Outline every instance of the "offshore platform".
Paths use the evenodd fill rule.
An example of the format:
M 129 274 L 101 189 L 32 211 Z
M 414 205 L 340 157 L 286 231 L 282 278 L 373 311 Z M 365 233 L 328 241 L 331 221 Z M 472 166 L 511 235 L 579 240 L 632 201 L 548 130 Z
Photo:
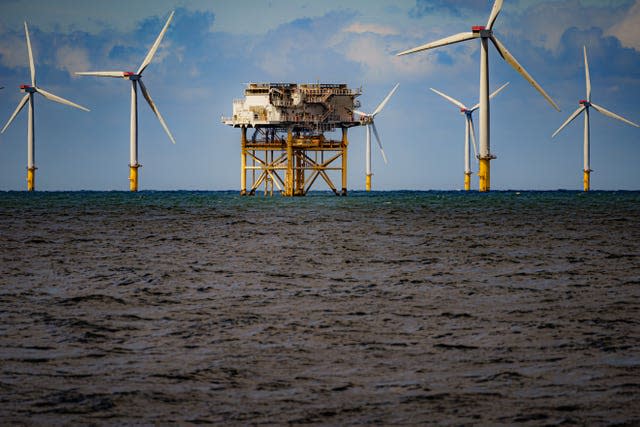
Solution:
M 221 118 L 224 124 L 241 129 L 241 195 L 253 195 L 262 188 L 265 195 L 273 195 L 275 188 L 284 196 L 305 196 L 320 176 L 336 195 L 346 196 L 347 192 L 347 167 L 348 129 L 363 123 L 354 119 L 354 110 L 361 106 L 357 98 L 362 92 L 361 88 L 353 90 L 342 84 L 248 83 L 244 92 L 244 99 L 233 100 L 233 116 Z M 335 140 L 325 135 L 340 129 L 342 138 Z M 330 178 L 338 174 L 341 179 L 340 187 L 336 186 Z M 252 129 L 251 136 L 247 135 L 248 129 Z

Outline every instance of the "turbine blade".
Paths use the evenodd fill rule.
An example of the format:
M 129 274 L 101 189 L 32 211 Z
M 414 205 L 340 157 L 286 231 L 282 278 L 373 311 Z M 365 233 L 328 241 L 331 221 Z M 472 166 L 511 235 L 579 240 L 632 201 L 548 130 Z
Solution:
M 137 72 L 137 74 L 141 74 L 146 68 L 152 60 L 163 38 L 166 31 L 172 20 L 174 15 L 174 11 L 172 11 L 167 20 L 163 28 L 150 49 Z
M 556 136 L 560 131 L 572 121 L 581 113 L 587 108 L 583 105 L 581 105 L 575 112 L 571 114 L 567 120 L 553 133 L 552 138 Z
M 389 164 L 386 156 L 378 133 L 374 122 L 371 122 L 371 127 L 375 136 L 376 140 L 377 143 L 381 152 L 385 164 Z
M 123 71 L 92 71 L 90 72 L 74 72 L 75 75 L 88 76 L 108 77 L 121 78 L 125 77 L 125 72 Z
M 150 107 L 159 120 L 166 133 L 169 137 L 172 143 L 174 144 L 176 143 L 174 138 L 167 126 L 164 120 L 156 106 L 151 98 L 149 93 L 141 79 L 138 82 L 140 86 L 142 92 Z
M 19 113 L 23 108 L 25 106 L 29 99 L 29 93 L 27 93 L 22 99 L 13 113 L 3 128 L 0 132 L 0 133 L 4 133 L 4 132 L 9 126 L 14 119 Z
M 47 99 L 56 102 L 76 108 L 89 112 L 90 110 L 82 106 L 77 104 L 58 96 L 51 93 L 41 88 L 35 87 L 36 91 L 41 94 Z
M 454 98 L 447 95 L 433 88 L 429 89 L 449 101 L 460 108 L 461 109 L 467 109 L 465 105 L 459 101 Z
M 494 3 L 493 7 L 486 26 L 486 29 L 491 30 L 493 26 L 495 21 L 501 10 L 503 4 L 503 0 L 496 0 Z
M 26 39 L 28 51 L 29 59 L 29 63 L 31 75 L 31 80 L 32 86 L 36 86 L 36 74 L 31 43 L 30 41 L 30 37 L 27 24 L 25 20 L 24 24 Z
M 374 117 L 385 107 L 389 100 L 395 92 L 399 86 L 399 83 L 394 86 L 394 87 L 384 99 L 373 112 L 372 115 Z
M 470 114 L 467 117 L 468 119 L 471 132 L 472 146 L 473 144 L 474 154 L 476 158 L 477 160 L 478 158 L 478 154 L 476 138 L 473 120 Z
M 585 66 L 586 88 L 587 99 L 590 103 L 591 101 L 591 85 L 589 68 L 586 49 L 586 46 L 583 46 L 584 60 Z
M 510 82 L 508 82 L 506 83 L 496 90 L 489 96 L 489 99 L 492 99 L 494 97 L 500 92 L 507 86 L 508 86 Z M 475 105 L 469 110 L 472 112 L 478 109 L 480 105 L 479 103 Z
M 490 95 L 490 99 L 491 99 L 497 95 L 499 93 L 506 87 L 511 83 L 509 82 L 507 82 L 495 91 Z
M 557 111 L 561 111 L 557 105 L 551 98 L 533 78 L 518 62 L 515 58 L 497 38 L 493 34 L 490 38 L 496 48 L 502 57 L 506 61 L 532 85 Z
M 369 114 L 362 112 L 358 110 L 353 110 L 353 113 L 363 116 L 369 116 Z
M 639 125 L 629 120 L 610 111 L 601 106 L 592 103 L 591 106 L 599 112 L 607 116 L 621 121 L 631 125 L 635 127 L 640 127 Z
M 447 45 L 464 41 L 469 40 L 480 37 L 479 33 L 466 32 L 454 35 L 432 42 L 398 53 L 396 56 L 400 56 L 434 48 Z

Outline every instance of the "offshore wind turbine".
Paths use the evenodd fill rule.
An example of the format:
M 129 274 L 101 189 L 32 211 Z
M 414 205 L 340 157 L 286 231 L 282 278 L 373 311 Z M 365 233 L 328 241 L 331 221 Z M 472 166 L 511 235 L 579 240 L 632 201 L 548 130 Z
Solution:
M 587 57 L 586 46 L 583 46 L 584 61 L 585 67 L 586 93 L 586 99 L 579 101 L 580 107 L 573 113 L 569 117 L 551 137 L 555 137 L 559 132 L 579 115 L 584 112 L 584 147 L 583 152 L 584 157 L 583 184 L 584 191 L 590 191 L 590 132 L 589 109 L 592 107 L 597 111 L 604 115 L 621 121 L 636 127 L 640 127 L 639 125 L 616 114 L 598 105 L 591 102 L 591 85 L 588 61 Z
M 397 56 L 405 55 L 451 44 L 479 38 L 481 42 L 480 71 L 480 94 L 479 98 L 480 108 L 480 137 L 479 158 L 480 166 L 478 174 L 480 191 L 490 191 L 490 160 L 495 158 L 490 151 L 490 122 L 489 89 L 488 44 L 490 39 L 501 57 L 528 81 L 556 110 L 561 111 L 556 104 L 542 88 L 520 64 L 507 49 L 497 38 L 493 32 L 493 25 L 502 8 L 503 0 L 495 0 L 486 26 L 473 26 L 472 31 L 457 34 L 398 53 Z
M 90 111 L 88 109 L 51 93 L 41 88 L 36 85 L 36 71 L 27 23 L 24 21 L 25 34 L 29 60 L 31 79 L 31 84 L 24 84 L 20 86 L 20 90 L 26 94 L 21 100 L 13 113 L 3 128 L 0 133 L 4 132 L 28 102 L 27 148 L 27 187 L 28 191 L 35 191 L 35 170 L 37 169 L 35 165 L 35 144 L 34 123 L 35 119 L 34 100 L 34 94 L 38 93 L 45 97 L 46 99 L 86 111 Z
M 366 170 L 365 171 L 366 176 L 365 187 L 365 191 L 371 191 L 371 178 L 372 174 L 371 159 L 371 131 L 374 134 L 383 159 L 386 165 L 388 161 L 383 149 L 381 141 L 374 122 L 375 116 L 381 112 L 397 89 L 399 85 L 399 83 L 394 86 L 394 87 L 372 113 L 366 113 L 356 110 L 353 112 L 361 116 L 361 122 L 366 128 L 365 166 Z
M 162 116 L 154 103 L 147 89 L 142 80 L 142 74 L 147 67 L 151 62 L 174 16 L 172 11 L 163 28 L 148 52 L 142 63 L 136 72 L 126 71 L 104 71 L 76 72 L 75 74 L 79 75 L 103 77 L 122 78 L 131 82 L 131 101 L 130 124 L 130 173 L 129 177 L 130 185 L 130 191 L 138 191 L 138 168 L 141 166 L 138 161 L 138 125 L 137 88 L 139 84 L 142 93 L 148 104 L 158 119 L 172 143 L 176 141 L 167 126 Z
M 466 107 L 463 103 L 448 95 L 433 88 L 429 88 L 434 92 L 460 108 L 460 112 L 465 115 L 465 144 L 464 148 L 465 158 L 465 179 L 464 181 L 465 191 L 470 191 L 470 177 L 472 173 L 470 162 L 470 151 L 469 140 L 472 139 L 475 156 L 478 157 L 475 133 L 472 115 L 474 111 L 478 109 L 480 105 L 479 103 L 470 108 Z M 491 99 L 506 87 L 510 83 L 508 82 L 492 93 L 489 97 Z

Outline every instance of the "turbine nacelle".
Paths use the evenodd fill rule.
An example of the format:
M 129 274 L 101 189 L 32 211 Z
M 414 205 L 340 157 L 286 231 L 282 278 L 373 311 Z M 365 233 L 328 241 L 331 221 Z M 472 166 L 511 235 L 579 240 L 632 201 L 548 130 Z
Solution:
M 486 29 L 486 27 L 484 26 L 472 26 L 471 29 L 472 29 L 472 33 L 477 34 L 479 34 L 481 38 L 488 38 L 492 36 L 492 30 L 490 29 Z
M 364 115 L 360 115 L 360 119 L 361 125 L 367 125 L 373 123 L 374 120 L 372 115 L 366 115 L 362 114 Z
M 19 86 L 19 87 L 22 92 L 31 93 L 35 93 L 37 92 L 36 88 L 28 84 L 23 84 Z
M 587 100 L 580 100 L 579 103 L 581 105 L 586 106 L 584 107 L 588 107 L 592 104 Z
M 135 81 L 139 80 L 141 77 L 141 75 L 135 73 L 130 71 L 123 73 L 123 78 Z

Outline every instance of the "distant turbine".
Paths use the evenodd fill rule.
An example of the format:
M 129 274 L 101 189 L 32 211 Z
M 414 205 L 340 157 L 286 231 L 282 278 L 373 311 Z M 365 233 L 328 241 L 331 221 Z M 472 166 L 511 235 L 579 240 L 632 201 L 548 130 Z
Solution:
M 28 115 L 27 142 L 28 146 L 27 185 L 28 191 L 34 191 L 35 187 L 35 170 L 37 169 L 35 165 L 34 126 L 34 94 L 39 93 L 47 99 L 56 102 L 74 107 L 85 111 L 89 111 L 88 109 L 44 90 L 36 86 L 36 73 L 29 33 L 26 21 L 24 24 L 26 40 L 28 50 L 29 62 L 31 77 L 31 85 L 26 84 L 20 85 L 20 90 L 26 94 L 19 103 L 16 109 L 0 133 L 4 132 L 26 104 L 29 103 Z
M 465 115 L 465 144 L 464 148 L 465 156 L 465 179 L 464 183 L 466 192 L 470 190 L 470 175 L 472 174 L 470 162 L 470 154 L 469 139 L 472 139 L 475 156 L 478 157 L 474 126 L 472 116 L 473 112 L 479 108 L 480 104 L 476 104 L 472 108 L 468 108 L 459 101 L 435 89 L 429 88 L 434 92 L 441 96 L 460 108 L 460 112 Z M 491 94 L 489 98 L 491 99 L 506 87 L 510 83 L 506 83 Z
M 586 100 L 580 100 L 579 103 L 581 105 L 560 127 L 551 137 L 555 137 L 561 130 L 582 113 L 585 112 L 584 133 L 584 164 L 583 185 L 584 191 L 590 191 L 590 132 L 589 109 L 591 106 L 597 111 L 606 116 L 619 120 L 636 127 L 640 127 L 639 125 L 628 120 L 602 107 L 591 102 L 591 85 L 588 61 L 587 57 L 586 46 L 583 46 L 584 61 L 585 67 L 586 93 Z
M 111 71 L 77 72 L 74 74 L 91 76 L 123 78 L 131 81 L 131 102 L 130 125 L 130 191 L 138 191 L 138 173 L 137 169 L 141 166 L 138 162 L 138 132 L 137 123 L 138 119 L 137 108 L 137 85 L 139 84 L 143 95 L 152 110 L 157 117 L 169 138 L 175 145 L 175 140 L 156 106 L 152 100 L 148 91 L 142 80 L 142 73 L 151 62 L 162 40 L 167 29 L 173 18 L 174 12 L 171 12 L 163 28 L 141 64 L 137 72 Z
M 373 131 L 382 156 L 386 165 L 388 162 L 383 149 L 381 141 L 374 122 L 375 116 L 380 113 L 399 86 L 397 83 L 395 86 L 371 114 L 355 110 L 354 113 L 360 115 L 362 124 L 366 126 L 366 151 L 365 155 L 366 165 L 366 174 L 365 191 L 371 191 L 371 178 L 372 174 L 371 167 L 371 131 Z
M 460 33 L 411 49 L 398 53 L 397 56 L 404 55 L 477 38 L 481 38 L 480 85 L 480 151 L 479 155 L 480 167 L 478 174 L 480 191 L 490 191 L 490 160 L 496 158 L 490 152 L 490 124 L 489 87 L 488 52 L 488 40 L 490 40 L 503 58 L 537 90 L 542 94 L 545 98 L 556 110 L 560 111 L 558 107 L 542 88 L 517 61 L 500 41 L 496 37 L 492 30 L 495 21 L 502 7 L 503 0 L 496 0 L 494 4 L 486 26 L 472 26 L 472 32 Z

